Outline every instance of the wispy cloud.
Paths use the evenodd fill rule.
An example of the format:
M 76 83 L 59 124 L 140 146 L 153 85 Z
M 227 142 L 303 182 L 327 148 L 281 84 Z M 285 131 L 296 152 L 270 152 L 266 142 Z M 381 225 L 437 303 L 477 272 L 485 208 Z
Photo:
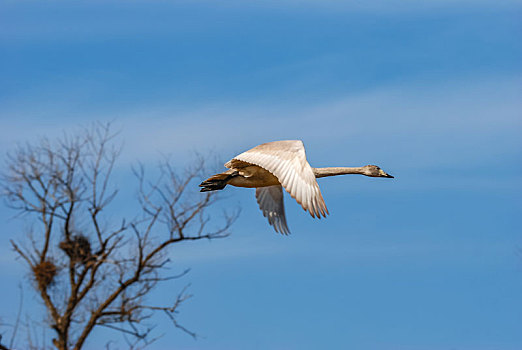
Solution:
M 5 2 L 0 5 L 3 15 L 0 24 L 0 41 L 14 43 L 29 40 L 44 40 L 48 41 L 65 40 L 78 40 L 102 36 L 111 39 L 139 35 L 163 35 L 167 33 L 174 34 L 181 29 L 189 29 L 194 32 L 200 31 L 190 22 L 195 18 L 203 18 L 213 12 L 217 14 L 241 12 L 245 16 L 254 15 L 260 11 L 280 13 L 335 13 L 381 15 L 395 16 L 428 13 L 459 11 L 502 11 L 522 8 L 522 3 L 518 0 L 499 0 L 495 1 L 481 0 L 429 0 L 417 1 L 413 0 L 391 1 L 332 0 L 316 1 L 312 0 L 254 1 L 227 0 L 218 2 L 208 0 L 167 2 L 159 0 L 153 1 L 135 1 L 131 3 L 114 0 L 112 1 L 82 1 L 70 3 L 43 4 L 37 1 Z M 173 23 L 172 16 L 182 12 L 191 15 L 178 17 Z M 153 17 L 154 21 L 149 21 L 149 17 Z M 59 17 L 59 21 L 51 20 Z
M 414 159 L 417 167 L 438 164 L 450 164 L 465 158 L 470 162 L 493 157 L 499 153 L 515 152 L 520 143 L 516 134 L 522 127 L 522 93 L 520 89 L 522 78 L 518 77 L 495 77 L 430 84 L 418 80 L 409 84 L 385 86 L 372 90 L 333 99 L 303 103 L 258 104 L 254 101 L 242 104 L 220 103 L 195 107 L 180 107 L 176 102 L 119 111 L 92 111 L 87 114 L 61 110 L 38 112 L 57 116 L 50 122 L 37 116 L 33 108 L 1 111 L 0 116 L 5 121 L 0 132 L 0 147 L 8 150 L 16 141 L 33 139 L 40 135 L 52 136 L 60 134 L 64 130 L 73 129 L 86 120 L 116 120 L 116 125 L 121 126 L 125 147 L 124 159 L 131 161 L 138 159 L 156 159 L 161 153 L 183 158 L 195 151 L 205 152 L 211 150 L 218 154 L 231 155 L 259 143 L 281 139 L 303 139 L 310 149 L 309 154 L 330 162 L 332 149 L 346 149 L 346 159 L 356 163 L 369 155 L 387 157 Z
M 401 230 L 390 232 L 390 236 L 386 237 L 373 232 L 359 232 L 355 235 L 335 236 L 338 243 L 334 246 L 325 243 L 325 237 L 308 234 L 313 230 L 305 230 L 301 232 L 294 227 L 294 236 L 284 237 L 271 232 L 261 225 L 247 233 L 244 224 L 230 240 L 208 242 L 197 245 L 188 245 L 173 251 L 170 257 L 176 264 L 185 264 L 192 266 L 199 263 L 206 264 L 210 262 L 217 263 L 227 263 L 259 259 L 276 261 L 282 259 L 287 259 L 290 255 L 294 259 L 307 259 L 311 256 L 319 255 L 324 256 L 328 265 L 332 261 L 340 261 L 344 263 L 351 261 L 365 261 L 380 264 L 384 261 L 403 259 L 412 259 L 429 256 L 433 259 L 439 259 L 449 264 L 451 259 L 468 260 L 480 251 L 483 260 L 490 264 L 495 262 L 495 256 L 508 254 L 512 253 L 515 260 L 515 250 L 510 240 L 502 236 L 495 243 L 484 241 L 476 242 L 474 238 L 454 238 L 451 242 L 439 240 L 421 240 L 417 237 L 420 233 L 416 231 L 406 232 Z M 431 236 L 424 229 L 422 235 Z M 437 237 L 434 231 L 431 237 Z M 333 234 L 334 230 L 326 235 Z
M 487 0 L 405 0 L 395 1 L 379 0 L 375 1 L 345 0 L 327 0 L 318 2 L 313 0 L 272 0 L 261 2 L 253 1 L 245 1 L 230 0 L 221 2 L 225 5 L 245 6 L 252 5 L 262 7 L 268 7 L 277 8 L 288 7 L 303 10 L 313 9 L 327 11 L 338 11 L 372 13 L 395 13 L 393 14 L 420 12 L 439 10 L 443 11 L 466 8 L 474 10 L 481 9 L 497 9 L 508 8 L 522 5 L 519 0 L 503 0 L 493 3 Z

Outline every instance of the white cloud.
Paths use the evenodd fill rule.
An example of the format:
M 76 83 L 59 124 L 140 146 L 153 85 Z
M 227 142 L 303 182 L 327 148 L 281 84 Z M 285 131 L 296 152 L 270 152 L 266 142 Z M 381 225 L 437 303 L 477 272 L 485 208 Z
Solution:
M 497 11 L 517 9 L 522 6 L 522 0 L 398 0 L 394 1 L 386 0 L 367 1 L 359 0 L 287 0 L 249 1 L 225 0 L 217 2 L 208 0 L 167 2 L 162 0 L 125 2 L 117 0 L 112 1 L 80 1 L 68 4 L 56 3 L 55 7 L 36 1 L 12 2 L 0 5 L 0 10 L 5 14 L 0 25 L 0 42 L 18 43 L 25 40 L 34 41 L 79 40 L 96 37 L 109 38 L 150 35 L 175 34 L 182 29 L 199 30 L 192 25 L 191 18 L 178 18 L 173 24 L 172 15 L 193 5 L 199 11 L 220 11 L 226 15 L 231 11 L 241 11 L 246 15 L 252 15 L 259 11 L 303 13 L 310 12 L 343 13 L 359 15 L 370 14 L 395 15 L 460 11 Z M 60 21 L 53 21 L 57 17 Z M 155 20 L 150 20 L 149 16 Z
M 170 257 L 175 264 L 191 266 L 195 264 L 222 263 L 245 261 L 251 261 L 259 258 L 265 261 L 272 256 L 271 260 L 292 257 L 292 259 L 306 259 L 312 256 L 323 256 L 325 260 L 346 262 L 351 261 L 365 261 L 374 263 L 401 258 L 417 258 L 430 256 L 435 259 L 439 258 L 446 262 L 450 259 L 468 259 L 475 256 L 479 250 L 482 257 L 491 262 L 495 261 L 494 257 L 508 253 L 516 254 L 512 241 L 504 238 L 494 242 L 484 241 L 477 242 L 475 238 L 454 238 L 451 242 L 425 238 L 430 236 L 429 229 L 424 228 L 421 232 L 400 230 L 391 232 L 389 237 L 381 236 L 373 232 L 363 232 L 359 231 L 355 234 L 336 235 L 333 228 L 322 236 L 317 236 L 315 232 L 308 227 L 300 232 L 295 226 L 291 236 L 282 236 L 277 234 L 261 224 L 252 230 L 249 225 L 239 225 L 234 229 L 235 233 L 231 239 L 209 241 L 196 244 L 188 244 L 179 249 L 172 250 Z M 336 245 L 330 245 L 324 235 L 333 235 L 337 241 Z M 437 237 L 434 229 L 431 237 Z M 306 224 L 301 223 L 301 230 Z M 425 234 L 424 238 L 418 237 Z
M 89 120 L 115 120 L 116 128 L 121 126 L 125 147 L 123 159 L 127 161 L 158 159 L 159 154 L 171 154 L 182 159 L 192 156 L 193 151 L 206 152 L 211 150 L 216 154 L 224 156 L 223 162 L 238 152 L 263 142 L 280 139 L 304 139 L 310 158 L 326 162 L 341 158 L 356 164 L 365 159 L 393 159 L 404 166 L 410 161 L 414 161 L 416 167 L 450 164 L 464 160 L 475 162 L 502 152 L 505 156 L 515 152 L 520 143 L 515 131 L 522 129 L 522 93 L 519 88 L 522 83 L 522 76 L 512 77 L 495 77 L 471 80 L 447 82 L 429 85 L 421 80 L 402 85 L 384 86 L 377 89 L 317 103 L 258 104 L 254 101 L 242 105 L 226 103 L 202 106 L 195 104 L 181 107 L 174 102 L 119 111 L 115 118 L 113 110 L 79 112 L 66 105 L 61 112 L 59 106 L 54 106 L 52 111 L 46 110 L 35 112 L 39 106 L 4 109 L 0 114 L 0 118 L 4 120 L 0 134 L 0 148 L 7 150 L 20 140 L 34 140 L 38 135 L 57 136 L 64 130 L 74 129 Z M 55 115 L 49 120 L 43 116 Z
M 339 158 L 339 154 L 332 155 L 332 149 L 346 149 L 347 154 L 341 157 L 358 161 L 357 152 L 361 158 L 391 151 L 408 153 L 407 157 L 415 159 L 418 165 L 449 163 L 460 154 L 471 162 L 495 153 L 513 151 L 510 147 L 520 143 L 513 132 L 522 128 L 522 101 L 518 87 L 522 82 L 521 78 L 509 78 L 457 82 L 437 86 L 425 87 L 422 82 L 406 86 L 389 86 L 332 101 L 325 101 L 317 104 L 257 105 L 253 103 L 241 106 L 219 105 L 178 113 L 171 113 L 168 108 L 138 112 L 123 121 L 128 154 L 141 158 L 152 158 L 160 152 L 182 156 L 194 150 L 212 150 L 227 157 L 259 143 L 281 139 L 303 139 L 309 148 L 309 155 L 316 155 L 325 160 Z M 446 153 L 452 150 L 456 153 L 451 155 Z M 393 154 L 400 157 L 405 154 Z
M 518 0 L 501 0 L 493 2 L 488 0 L 390 0 L 378 0 L 372 1 L 350 0 L 324 0 L 320 1 L 314 0 L 272 0 L 260 2 L 256 1 L 244 1 L 230 0 L 221 2 L 227 5 L 245 6 L 245 4 L 263 7 L 272 7 L 274 8 L 293 7 L 300 10 L 316 9 L 314 10 L 336 11 L 376 13 L 401 13 L 422 12 L 438 10 L 445 10 L 457 8 L 477 9 L 492 8 L 497 10 L 499 9 L 522 5 L 522 2 Z

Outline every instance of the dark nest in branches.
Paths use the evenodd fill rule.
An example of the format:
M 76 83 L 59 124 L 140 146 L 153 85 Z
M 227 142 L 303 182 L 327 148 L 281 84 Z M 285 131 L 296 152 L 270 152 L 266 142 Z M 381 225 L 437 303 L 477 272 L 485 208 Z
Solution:
M 85 264 L 92 260 L 91 246 L 88 238 L 82 235 L 77 235 L 72 237 L 72 239 L 67 239 L 59 243 L 59 248 L 65 252 L 72 262 L 77 262 Z
M 57 273 L 57 268 L 55 264 L 49 261 L 43 261 L 38 264 L 33 266 L 32 270 L 36 281 L 40 289 L 46 290 L 52 284 Z
M 179 305 L 188 298 L 183 289 L 172 305 L 149 305 L 144 301 L 159 284 L 182 276 L 168 276 L 164 269 L 169 251 L 183 242 L 226 237 L 236 216 L 225 215 L 223 225 L 212 225 L 209 214 L 216 199 L 211 193 L 199 194 L 193 186 L 204 176 L 205 162 L 201 159 L 181 174 L 167 159 L 161 163 L 157 179 L 146 178 L 143 166 L 135 169 L 138 185 L 138 212 L 128 224 L 124 219 L 120 225 L 101 217 L 111 218 L 109 206 L 117 195 L 117 188 L 113 188 L 112 172 L 120 149 L 113 141 L 114 136 L 108 124 L 97 124 L 79 135 L 67 135 L 55 142 L 44 140 L 37 144 L 17 148 L 7 159 L 7 173 L 0 173 L 0 192 L 5 194 L 9 205 L 20 212 L 32 215 L 39 225 L 35 232 L 39 232 L 39 238 L 25 237 L 32 245 L 31 249 L 22 249 L 12 240 L 13 249 L 31 266 L 31 279 L 48 313 L 50 326 L 56 334 L 53 342 L 58 349 L 81 349 L 95 328 L 105 327 L 128 335 L 133 348 L 155 341 L 150 334 L 153 327 L 146 320 L 156 312 L 165 313 L 176 327 L 195 337 L 176 320 Z M 74 226 L 76 217 L 81 218 L 82 229 Z

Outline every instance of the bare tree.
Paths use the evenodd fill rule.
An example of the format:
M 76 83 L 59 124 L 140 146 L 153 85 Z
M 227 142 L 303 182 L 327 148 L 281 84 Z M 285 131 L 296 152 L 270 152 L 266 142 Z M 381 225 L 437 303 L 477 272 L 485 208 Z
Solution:
M 146 297 L 161 282 L 181 277 L 186 271 L 173 275 L 167 275 L 168 251 L 173 245 L 181 242 L 225 237 L 236 215 L 223 215 L 224 221 L 215 230 L 210 229 L 208 210 L 215 201 L 214 195 L 191 192 L 193 181 L 198 179 L 205 163 L 200 159 L 180 175 L 167 159 L 161 163 L 154 181 L 147 180 L 142 166 L 133 169 L 138 185 L 136 208 L 138 213 L 131 218 L 114 221 L 114 212 L 107 214 L 118 192 L 110 180 L 120 151 L 114 142 L 115 135 L 108 124 L 98 124 L 76 135 L 65 135 L 54 143 L 44 138 L 37 144 L 20 146 L 7 157 L 7 171 L 3 174 L 2 185 L 7 204 L 21 215 L 35 219 L 33 229 L 16 242 L 11 241 L 12 247 L 28 266 L 34 287 L 43 302 L 48 315 L 47 322 L 54 331 L 53 345 L 58 349 L 81 349 L 95 327 L 105 327 L 125 334 L 133 347 L 148 345 L 153 339 L 150 322 L 145 322 L 157 312 L 163 313 L 171 320 L 173 325 L 191 335 L 196 335 L 180 325 L 176 317 L 179 307 L 189 296 L 184 289 L 175 295 L 170 305 L 156 305 Z

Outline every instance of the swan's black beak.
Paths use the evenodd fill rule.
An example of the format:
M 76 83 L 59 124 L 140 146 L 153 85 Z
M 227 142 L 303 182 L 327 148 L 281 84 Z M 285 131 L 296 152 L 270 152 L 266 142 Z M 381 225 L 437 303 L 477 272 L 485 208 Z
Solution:
M 390 178 L 394 178 L 395 177 L 385 172 L 381 169 L 380 168 L 379 172 L 381 176 L 380 177 Z

